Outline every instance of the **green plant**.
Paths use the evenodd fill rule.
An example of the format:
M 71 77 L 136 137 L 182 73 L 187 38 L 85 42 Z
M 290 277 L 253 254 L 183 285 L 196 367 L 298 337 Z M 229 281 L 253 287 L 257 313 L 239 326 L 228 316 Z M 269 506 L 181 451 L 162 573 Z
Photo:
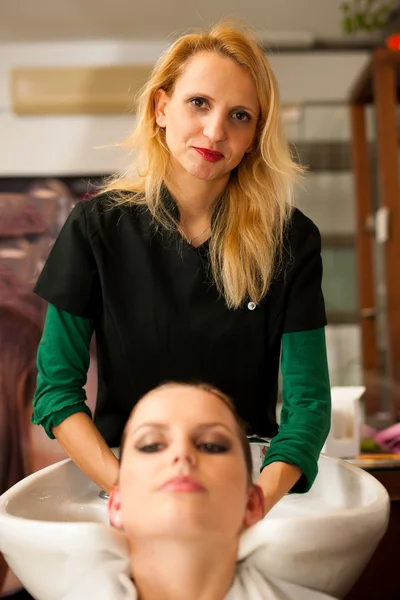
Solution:
M 353 0 L 350 2 L 345 2 L 340 5 L 343 13 L 343 19 L 342 23 L 344 31 L 348 34 L 352 34 L 358 31 L 364 31 L 371 32 L 383 29 L 388 23 L 390 16 L 396 5 L 395 0 Z

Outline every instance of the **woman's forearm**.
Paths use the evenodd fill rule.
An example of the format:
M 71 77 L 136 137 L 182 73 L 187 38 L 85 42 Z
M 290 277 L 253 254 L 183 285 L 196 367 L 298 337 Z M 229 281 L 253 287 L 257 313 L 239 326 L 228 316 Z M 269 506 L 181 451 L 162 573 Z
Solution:
M 276 461 L 266 466 L 261 473 L 257 483 L 262 488 L 264 495 L 264 514 L 270 511 L 275 504 L 290 491 L 300 478 L 303 472 L 296 466 L 280 461 Z
M 119 466 L 118 461 L 89 416 L 83 412 L 77 412 L 66 419 L 60 424 L 53 428 L 52 432 L 64 450 L 76 465 L 93 481 L 102 489 L 108 493 L 117 481 Z

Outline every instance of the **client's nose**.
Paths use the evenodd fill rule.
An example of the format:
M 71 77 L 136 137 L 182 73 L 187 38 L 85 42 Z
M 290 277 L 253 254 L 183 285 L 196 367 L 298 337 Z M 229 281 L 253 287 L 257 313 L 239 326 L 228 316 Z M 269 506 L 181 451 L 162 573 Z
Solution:
M 176 464 L 180 463 L 188 465 L 193 468 L 196 464 L 196 459 L 194 455 L 194 453 L 187 451 L 181 451 L 183 452 L 179 452 L 175 455 L 174 462 Z

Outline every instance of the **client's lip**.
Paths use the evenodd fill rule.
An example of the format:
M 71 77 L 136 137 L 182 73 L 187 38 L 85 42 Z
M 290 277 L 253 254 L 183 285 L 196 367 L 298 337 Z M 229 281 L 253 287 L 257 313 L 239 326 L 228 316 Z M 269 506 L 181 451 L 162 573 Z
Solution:
M 204 492 L 205 488 L 198 482 L 194 478 L 187 476 L 179 476 L 169 480 L 161 486 L 160 490 L 168 492 Z

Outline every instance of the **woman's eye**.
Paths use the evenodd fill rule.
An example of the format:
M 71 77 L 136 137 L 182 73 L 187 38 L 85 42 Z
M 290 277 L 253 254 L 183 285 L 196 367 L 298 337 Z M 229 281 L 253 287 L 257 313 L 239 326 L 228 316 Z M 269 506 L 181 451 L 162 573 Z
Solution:
M 157 452 L 163 449 L 163 445 L 160 443 L 151 443 L 153 444 L 149 444 L 143 445 L 137 448 L 140 452 L 150 453 Z
M 239 121 L 250 121 L 251 119 L 250 115 L 247 113 L 242 111 L 238 111 L 232 114 L 233 118 Z
M 224 453 L 228 451 L 228 447 L 225 445 L 215 443 L 207 442 L 209 443 L 203 443 L 198 445 L 199 449 L 205 452 L 210 453 Z
M 194 98 L 193 98 L 190 100 L 191 104 L 198 108 L 205 108 L 206 101 L 205 100 L 205 99 L 198 97 Z

